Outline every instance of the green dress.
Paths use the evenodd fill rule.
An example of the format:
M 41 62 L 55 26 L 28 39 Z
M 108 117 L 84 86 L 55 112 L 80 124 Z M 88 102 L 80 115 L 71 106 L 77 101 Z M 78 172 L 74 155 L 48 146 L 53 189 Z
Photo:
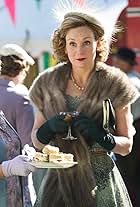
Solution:
M 94 174 L 96 179 L 97 187 L 96 196 L 97 194 L 97 207 L 132 207 L 132 206 L 126 187 L 118 169 L 115 163 L 108 153 L 101 153 L 91 152 L 91 162 L 94 170 Z M 66 94 L 65 99 L 66 97 L 67 106 L 70 111 L 75 111 L 78 106 L 80 103 L 80 98 L 78 97 L 74 97 L 67 95 Z M 93 146 L 94 152 L 95 150 L 99 151 L 104 149 L 100 146 L 101 145 L 96 144 Z
M 104 149 L 96 143 L 93 147 L 93 152 L 91 149 L 91 163 L 93 167 L 93 170 L 96 181 L 97 186 L 96 195 L 97 207 L 132 207 L 132 205 L 126 188 L 122 178 L 117 167 L 115 163 L 108 153 L 96 153 L 95 150 L 99 151 L 103 151 Z M 77 108 L 80 102 L 80 98 L 78 97 L 74 97 L 67 95 L 65 95 L 66 102 L 67 104 L 67 108 L 71 111 L 75 111 Z M 39 195 L 38 197 L 34 207 L 40 207 L 40 197 L 44 183 L 42 181 L 42 187 L 41 185 Z M 48 207 L 50 206 L 45 206 Z

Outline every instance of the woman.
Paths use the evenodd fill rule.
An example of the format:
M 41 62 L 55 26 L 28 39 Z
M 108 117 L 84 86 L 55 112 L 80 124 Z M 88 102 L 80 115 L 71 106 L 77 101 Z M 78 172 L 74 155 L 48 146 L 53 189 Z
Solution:
M 0 48 L 0 58 L 1 62 L 0 79 L 0 108 L 4 113 L 7 119 L 17 131 L 21 139 L 22 147 L 26 144 L 31 144 L 31 132 L 34 120 L 34 117 L 33 108 L 29 100 L 28 91 L 26 87 L 23 83 L 29 71 L 31 66 L 35 63 L 32 57 L 22 48 L 18 45 L 14 44 L 6 44 Z M 9 108 L 9 104 L 10 102 L 10 106 Z
M 28 162 L 29 160 L 28 156 L 24 155 L 20 155 L 21 153 L 21 142 L 16 132 L 9 122 L 7 120 L 4 115 L 2 111 L 0 111 L 0 202 L 0 207 L 16 207 L 31 206 L 31 203 L 29 199 L 28 191 L 28 187 L 24 184 L 23 183 L 23 178 L 19 176 L 26 176 L 30 174 L 28 173 L 35 171 L 35 167 L 34 167 Z
M 91 207 L 97 206 L 112 207 L 132 207 L 126 188 L 116 166 L 110 157 L 107 152 L 112 151 L 123 156 L 127 155 L 132 148 L 134 129 L 132 125 L 132 116 L 130 110 L 130 103 L 138 97 L 138 92 L 131 84 L 125 74 L 118 69 L 105 64 L 108 54 L 108 45 L 104 37 L 105 33 L 103 26 L 92 16 L 84 13 L 76 12 L 71 12 L 66 14 L 62 23 L 58 29 L 54 32 L 53 43 L 54 52 L 58 60 L 66 63 L 60 63 L 53 68 L 49 69 L 38 76 L 34 82 L 30 90 L 30 96 L 38 110 L 36 114 L 35 120 L 32 132 L 32 139 L 35 146 L 40 149 L 49 142 L 60 147 L 61 151 L 73 153 L 79 164 L 72 168 L 64 170 L 48 170 L 47 174 L 42 183 L 45 183 L 40 190 L 41 196 L 36 205 L 42 207 L 46 206 Z M 109 97 L 115 109 L 116 121 L 116 129 L 114 135 L 105 132 L 102 128 L 102 101 Z M 68 111 L 78 111 L 80 115 L 73 119 L 72 126 L 72 132 L 78 139 L 74 141 L 67 141 L 61 138 L 67 135 L 68 124 L 64 119 L 65 115 L 58 112 L 66 112 Z
M 0 124 L 2 128 L 0 143 L 0 151 L 2 152 L 0 158 L 1 162 L 7 160 L 12 159 L 16 156 L 20 154 L 21 148 L 26 144 L 31 144 L 31 132 L 34 120 L 33 108 L 29 100 L 28 92 L 26 87 L 22 84 L 30 68 L 34 63 L 33 58 L 22 48 L 18 45 L 14 44 L 6 44 L 0 48 L 0 108 L 4 113 L 6 118 L 9 122 L 14 128 L 17 132 L 21 139 L 17 139 L 17 135 L 9 135 L 11 136 L 10 140 L 6 135 L 7 131 L 6 125 L 1 116 L 2 125 Z M 9 205 L 13 207 L 17 206 L 22 207 L 21 203 L 19 203 L 17 197 L 21 201 L 21 196 L 19 188 L 23 187 L 22 188 L 24 196 L 23 197 L 25 206 L 31 206 L 31 202 L 29 190 L 28 185 L 28 177 L 22 178 L 22 186 L 20 186 L 15 190 L 17 185 L 19 185 L 19 177 L 15 178 L 11 177 L 6 179 L 1 179 L 0 183 L 3 183 L 5 187 L 0 190 L 0 197 L 4 199 L 0 204 L 4 207 Z M 22 141 L 20 146 L 19 141 Z M 6 166 L 6 162 L 5 164 L 2 166 Z

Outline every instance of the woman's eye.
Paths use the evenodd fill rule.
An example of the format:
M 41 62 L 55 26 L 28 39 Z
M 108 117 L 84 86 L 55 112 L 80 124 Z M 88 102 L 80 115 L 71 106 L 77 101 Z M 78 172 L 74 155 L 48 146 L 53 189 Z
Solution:
M 74 42 L 70 42 L 69 45 L 72 46 L 76 46 L 76 43 Z
M 90 41 L 86 41 L 85 40 L 84 45 L 90 45 L 92 43 Z

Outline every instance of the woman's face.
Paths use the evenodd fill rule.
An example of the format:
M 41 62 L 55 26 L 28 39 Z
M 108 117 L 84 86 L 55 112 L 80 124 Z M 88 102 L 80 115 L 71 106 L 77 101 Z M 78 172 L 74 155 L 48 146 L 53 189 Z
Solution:
M 89 69 L 93 68 L 94 63 L 96 55 L 97 42 L 95 39 L 95 37 L 93 31 L 87 26 L 82 26 L 80 27 L 74 28 L 69 30 L 66 35 L 66 46 L 65 51 L 68 56 L 69 60 L 74 68 L 80 68 Z

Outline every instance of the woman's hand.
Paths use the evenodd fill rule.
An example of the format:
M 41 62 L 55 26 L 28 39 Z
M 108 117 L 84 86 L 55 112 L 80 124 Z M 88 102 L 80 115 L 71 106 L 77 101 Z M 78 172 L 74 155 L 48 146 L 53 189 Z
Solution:
M 87 116 L 82 113 L 80 113 L 78 117 L 74 120 L 74 126 L 84 138 L 88 145 L 91 146 L 93 145 L 95 141 L 101 145 L 103 147 L 108 150 L 112 150 L 115 146 L 116 144 L 114 138 L 112 134 L 106 132 L 103 128 L 99 128 L 97 125 L 96 121 L 94 119 Z
M 68 130 L 68 122 L 64 121 L 65 115 L 61 114 L 59 114 L 55 116 L 46 121 L 37 131 L 36 135 L 39 141 L 44 144 L 48 144 L 51 139 L 54 138 L 55 134 L 62 134 L 67 132 Z
M 30 174 L 30 173 L 35 171 L 36 168 L 33 166 L 28 162 L 29 160 L 28 156 L 24 155 L 19 155 L 14 158 L 14 159 L 6 161 L 3 161 L 1 165 L 3 174 L 5 177 L 14 176 L 12 175 L 22 176 L 26 176 Z

